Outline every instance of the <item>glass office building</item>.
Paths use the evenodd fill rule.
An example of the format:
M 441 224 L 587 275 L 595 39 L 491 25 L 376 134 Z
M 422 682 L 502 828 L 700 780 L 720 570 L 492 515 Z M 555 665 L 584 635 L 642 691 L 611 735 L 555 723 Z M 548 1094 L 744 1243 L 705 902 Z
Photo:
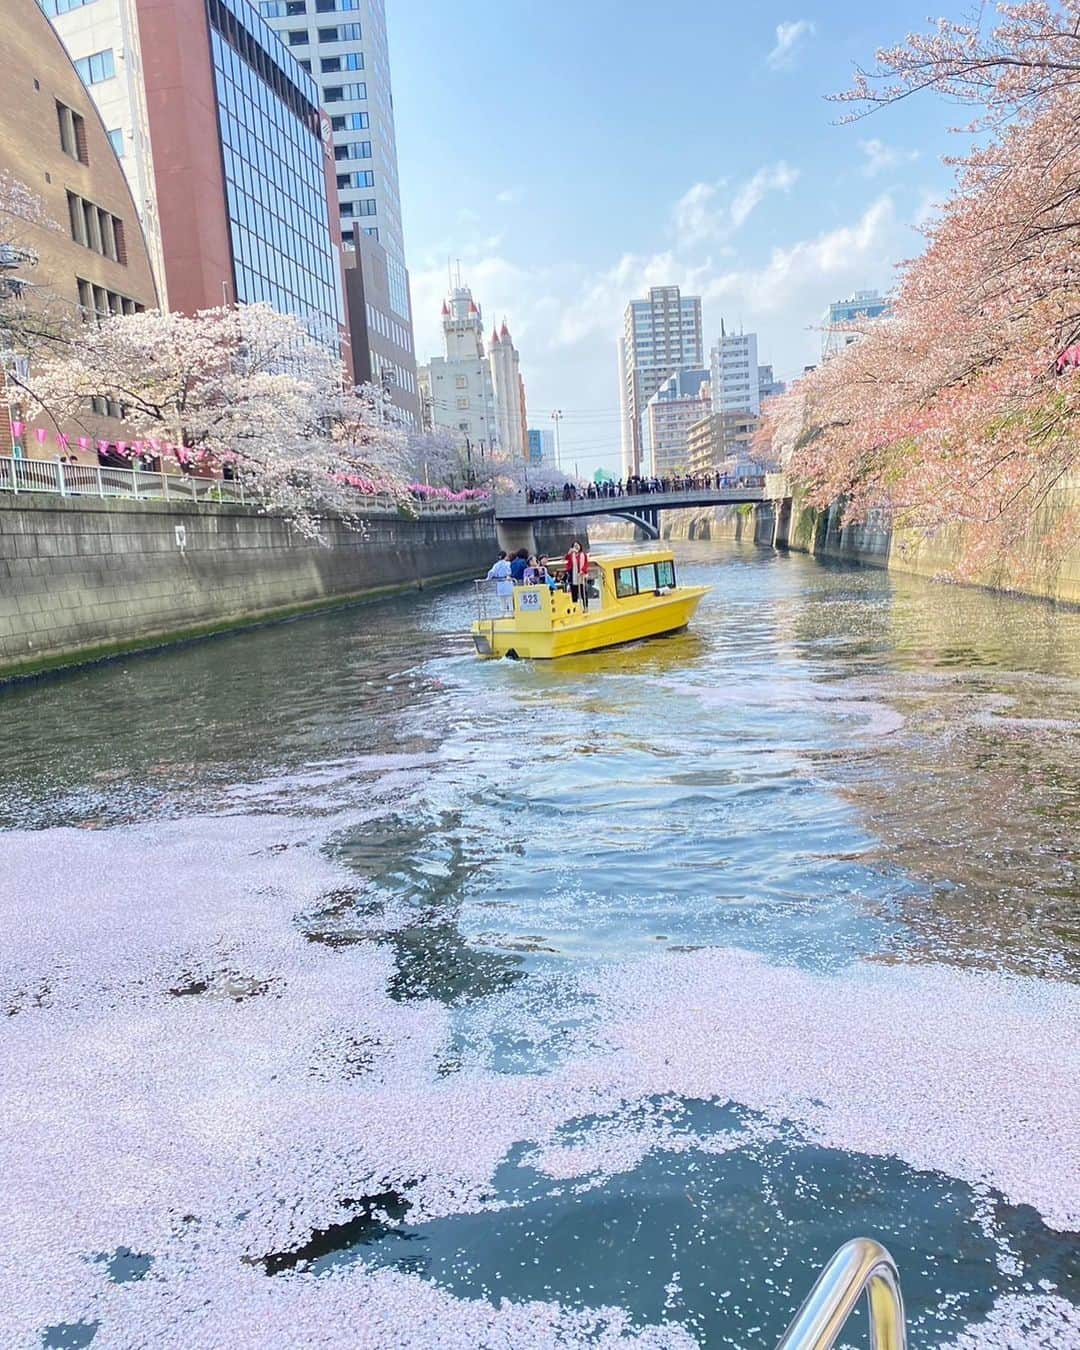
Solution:
M 235 298 L 242 302 L 264 301 L 278 310 L 302 317 L 314 333 L 336 341 L 344 316 L 340 262 L 330 223 L 318 87 L 287 51 L 248 0 L 207 0 L 212 56 L 234 272 Z

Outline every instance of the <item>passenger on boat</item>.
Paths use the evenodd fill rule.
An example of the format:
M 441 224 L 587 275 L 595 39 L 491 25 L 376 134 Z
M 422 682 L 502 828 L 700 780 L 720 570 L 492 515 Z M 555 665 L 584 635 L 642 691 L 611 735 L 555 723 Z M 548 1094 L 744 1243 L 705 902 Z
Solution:
M 495 581 L 495 590 L 497 595 L 502 598 L 504 611 L 508 608 L 512 610 L 512 604 L 513 584 L 511 578 L 511 564 L 505 552 L 500 552 L 497 560 L 488 571 L 487 579 Z
M 526 549 L 519 549 L 512 557 L 510 563 L 510 575 L 515 584 L 523 584 L 529 556 Z
M 588 597 L 587 576 L 589 568 L 589 558 L 579 542 L 575 539 L 565 560 L 571 595 L 574 601 L 582 605 L 583 610 L 588 610 Z
M 544 584 L 548 582 L 548 574 L 546 566 L 533 554 L 529 559 L 524 575 L 525 585 Z

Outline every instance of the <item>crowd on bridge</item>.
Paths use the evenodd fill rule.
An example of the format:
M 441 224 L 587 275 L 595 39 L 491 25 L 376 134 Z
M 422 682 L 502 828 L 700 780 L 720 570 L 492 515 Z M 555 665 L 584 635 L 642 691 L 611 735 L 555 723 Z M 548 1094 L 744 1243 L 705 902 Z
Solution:
M 763 486 L 764 478 L 760 475 L 739 475 L 707 473 L 695 475 L 678 475 L 659 477 L 628 476 L 625 480 L 602 480 L 582 487 L 567 480 L 562 487 L 526 488 L 526 497 L 529 504 L 614 498 L 675 492 L 723 490 Z

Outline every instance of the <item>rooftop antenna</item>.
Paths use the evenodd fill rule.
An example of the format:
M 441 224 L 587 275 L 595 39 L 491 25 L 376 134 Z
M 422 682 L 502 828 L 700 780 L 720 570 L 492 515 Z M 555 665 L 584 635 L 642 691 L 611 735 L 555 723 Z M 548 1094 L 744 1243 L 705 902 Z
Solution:
M 457 275 L 457 286 L 460 290 L 462 284 L 461 282 L 461 278 L 460 257 L 457 261 L 457 265 L 456 269 Z
M 453 290 L 453 280 L 451 260 L 450 256 L 448 255 L 447 260 L 448 282 L 448 286 L 451 291 Z

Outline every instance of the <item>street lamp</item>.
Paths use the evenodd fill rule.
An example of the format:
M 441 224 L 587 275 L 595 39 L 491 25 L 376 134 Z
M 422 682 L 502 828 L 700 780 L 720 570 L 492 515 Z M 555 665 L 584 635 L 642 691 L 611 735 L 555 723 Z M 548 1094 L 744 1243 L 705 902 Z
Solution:
M 564 415 L 562 409 L 558 409 L 551 412 L 551 418 L 554 424 L 555 445 L 556 459 L 556 467 L 561 469 L 560 425 L 560 423 Z

